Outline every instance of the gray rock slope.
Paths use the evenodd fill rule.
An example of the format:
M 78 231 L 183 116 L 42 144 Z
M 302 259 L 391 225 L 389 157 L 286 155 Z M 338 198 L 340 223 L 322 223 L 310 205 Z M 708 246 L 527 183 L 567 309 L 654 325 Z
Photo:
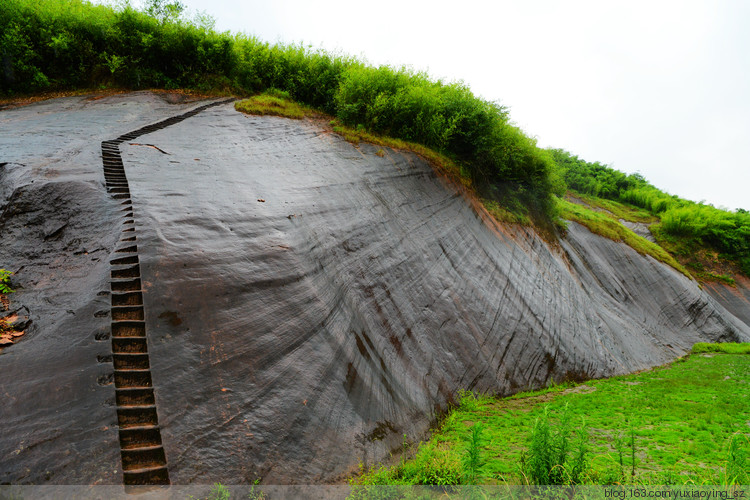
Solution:
M 311 123 L 240 115 L 229 103 L 121 146 L 134 207 L 152 375 L 164 446 L 173 483 L 283 483 L 330 482 L 355 469 L 359 461 L 372 465 L 400 447 L 403 439 L 418 440 L 461 389 L 506 394 L 556 381 L 608 376 L 647 368 L 676 358 L 698 341 L 750 341 L 747 300 L 723 301 L 733 313 L 697 284 L 665 265 L 571 223 L 566 237 L 551 245 L 528 228 L 499 225 L 416 155 L 363 144 L 356 148 Z M 118 483 L 121 479 L 108 336 L 108 265 L 119 230 L 118 205 L 105 193 L 98 143 L 198 105 L 169 105 L 157 96 L 141 93 L 100 99 L 70 98 L 0 112 L 0 204 L 0 267 L 17 270 L 14 303 L 27 306 L 34 322 L 28 335 L 0 355 L 0 421 L 0 483 Z

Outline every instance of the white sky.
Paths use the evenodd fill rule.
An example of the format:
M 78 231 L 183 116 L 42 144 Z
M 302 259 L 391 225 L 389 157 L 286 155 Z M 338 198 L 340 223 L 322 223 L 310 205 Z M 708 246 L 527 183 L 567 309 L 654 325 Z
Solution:
M 265 41 L 299 42 L 364 58 L 372 64 L 407 65 L 448 81 L 463 80 L 476 94 L 509 107 L 512 120 L 539 141 L 539 145 L 563 148 L 587 160 L 601 162 L 628 173 L 639 172 L 658 187 L 679 196 L 732 209 L 750 207 L 750 160 L 750 2 L 741 0 L 613 1 L 591 0 L 439 1 L 380 0 L 376 2 L 332 0 L 182 0 L 191 11 L 205 11 L 216 19 L 216 29 L 250 33 Z

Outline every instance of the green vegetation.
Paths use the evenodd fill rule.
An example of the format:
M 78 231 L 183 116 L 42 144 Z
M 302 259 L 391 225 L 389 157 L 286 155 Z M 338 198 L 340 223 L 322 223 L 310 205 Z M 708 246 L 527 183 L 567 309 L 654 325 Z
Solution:
M 608 215 L 615 220 L 623 219 L 630 222 L 650 224 L 659 221 L 658 217 L 643 209 L 624 203 L 577 192 L 573 193 L 571 191 L 571 196 L 577 198 L 596 211 Z
M 420 444 L 413 458 L 389 467 L 376 467 L 351 480 L 353 485 L 397 484 L 468 484 L 472 477 L 477 484 L 673 484 L 718 485 L 750 484 L 747 457 L 750 450 L 747 423 L 750 419 L 750 383 L 750 357 L 745 354 L 693 354 L 668 365 L 636 374 L 586 382 L 582 385 L 563 385 L 501 399 L 463 393 L 460 405 L 447 416 L 428 442 Z M 750 352 L 750 344 L 696 344 L 695 352 Z
M 13 273 L 4 269 L 0 269 L 0 293 L 5 294 L 15 292 L 10 286 L 10 277 Z
M 657 217 L 662 222 L 652 229 L 662 246 L 676 256 L 683 256 L 686 263 L 691 261 L 704 266 L 724 260 L 734 263 L 744 274 L 750 276 L 750 213 L 743 209 L 731 212 L 701 203 L 697 203 L 667 194 L 653 186 L 638 174 L 627 175 L 596 162 L 589 163 L 563 150 L 557 149 L 548 151 L 565 172 L 564 177 L 568 187 L 578 195 L 589 195 L 587 202 L 592 196 L 621 202 L 620 206 L 638 207 L 647 212 L 638 216 L 645 222 L 648 216 Z M 721 280 L 723 273 L 707 272 L 704 277 Z M 638 220 L 606 207 L 610 211 L 628 220 Z
M 229 500 L 231 497 L 231 493 L 227 487 L 220 483 L 214 483 L 210 490 L 208 495 L 205 500 Z M 193 495 L 189 495 L 187 500 L 198 500 Z M 251 498 L 257 498 L 252 496 L 252 492 L 254 491 L 254 486 L 252 491 L 251 489 Z
M 583 474 L 587 468 L 589 435 L 585 422 L 581 417 L 581 426 L 574 431 L 568 403 L 562 408 L 562 415 L 557 426 L 552 426 L 549 406 L 544 407 L 540 416 L 536 419 L 530 435 L 528 451 L 521 455 L 521 471 L 524 477 L 530 484 L 547 485 L 580 484 Z M 576 436 L 575 442 L 571 442 L 570 436 L 574 432 Z
M 235 109 L 242 112 L 253 115 L 269 115 L 280 116 L 293 119 L 300 119 L 314 114 L 313 110 L 309 108 L 292 101 L 288 93 L 274 89 L 271 89 L 267 92 L 235 103 Z
M 695 354 L 700 353 L 715 353 L 738 354 L 750 354 L 750 343 L 696 343 L 693 347 L 691 352 Z

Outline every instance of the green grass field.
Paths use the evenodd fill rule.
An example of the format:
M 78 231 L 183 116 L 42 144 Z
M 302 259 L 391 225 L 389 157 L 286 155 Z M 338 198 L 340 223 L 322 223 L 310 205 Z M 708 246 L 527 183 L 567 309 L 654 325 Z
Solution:
M 390 467 L 375 468 L 352 480 L 352 484 L 535 484 L 528 469 L 536 457 L 528 451 L 534 439 L 539 440 L 545 413 L 549 443 L 559 443 L 561 423 L 567 407 L 567 461 L 556 470 L 562 483 L 663 485 L 668 484 L 718 485 L 749 484 L 750 388 L 750 344 L 697 344 L 694 353 L 667 365 L 636 374 L 586 382 L 580 385 L 555 387 L 502 399 L 463 394 L 460 406 L 447 416 L 428 442 L 420 444 L 412 458 Z M 570 481 L 576 456 L 583 451 L 578 481 Z M 536 424 L 536 437 L 530 437 Z

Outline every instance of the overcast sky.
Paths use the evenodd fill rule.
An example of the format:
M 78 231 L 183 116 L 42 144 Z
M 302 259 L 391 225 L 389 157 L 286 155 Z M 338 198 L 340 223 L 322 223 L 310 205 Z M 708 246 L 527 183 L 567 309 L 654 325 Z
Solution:
M 542 0 L 429 2 L 381 0 L 374 2 L 326 0 L 304 1 L 182 0 L 191 11 L 205 11 L 216 19 L 216 29 L 248 33 L 270 42 L 299 42 L 364 58 L 373 65 L 407 65 L 448 81 L 461 80 L 483 98 L 497 101 L 509 108 L 512 120 L 543 147 L 563 148 L 588 161 L 599 161 L 628 173 L 639 172 L 658 187 L 683 197 L 733 209 L 740 207 L 750 209 L 750 28 L 750 2 L 741 0 L 617 1 Z

